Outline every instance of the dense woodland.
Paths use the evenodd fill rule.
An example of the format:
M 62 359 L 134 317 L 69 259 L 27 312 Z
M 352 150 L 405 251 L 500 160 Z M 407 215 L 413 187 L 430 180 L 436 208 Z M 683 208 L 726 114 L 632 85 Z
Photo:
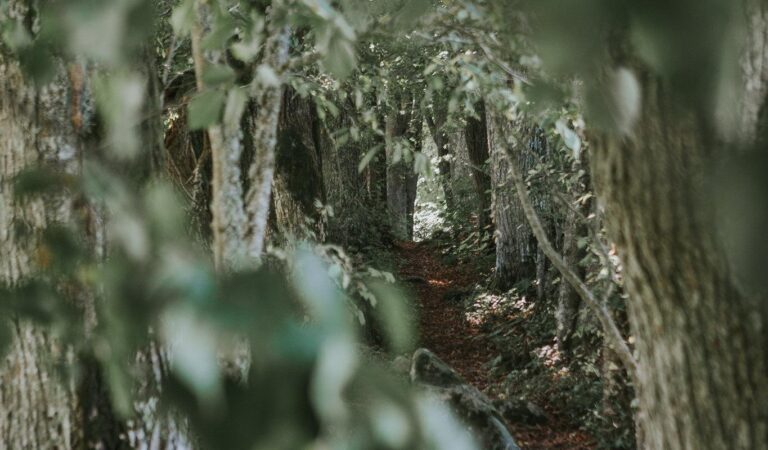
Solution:
M 768 5 L 761 0 L 570 0 L 0 0 L 0 449 L 609 449 L 768 450 L 768 242 L 762 234 L 768 225 Z

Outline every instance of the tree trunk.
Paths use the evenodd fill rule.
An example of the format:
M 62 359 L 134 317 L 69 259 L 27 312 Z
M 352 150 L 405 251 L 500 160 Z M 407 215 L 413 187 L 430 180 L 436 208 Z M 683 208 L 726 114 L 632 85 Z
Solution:
M 242 153 L 242 139 L 239 120 L 234 124 L 225 124 L 217 123 L 209 126 L 207 132 L 212 164 L 211 187 L 212 246 L 215 266 L 220 269 L 230 268 L 242 265 L 247 258 L 241 241 L 244 235 L 247 224 L 241 179 L 240 164 Z M 199 22 L 191 30 L 191 46 L 198 92 L 204 92 L 206 88 L 203 78 L 204 69 L 209 63 L 205 57 L 202 45 L 203 36 L 201 23 L 206 21 L 206 8 L 201 2 L 196 5 L 199 10 Z M 212 58 L 214 63 L 220 63 L 221 55 L 217 53 Z
M 264 247 L 270 210 L 275 161 L 275 148 L 277 141 L 277 131 L 282 95 L 282 86 L 263 85 L 256 100 L 256 113 L 253 117 L 252 129 L 254 130 L 253 142 L 255 151 L 248 173 L 249 186 L 246 194 L 245 205 L 248 220 L 246 237 L 248 258 L 255 261 L 260 258 Z M 290 31 L 287 27 L 279 28 L 274 25 L 269 26 L 270 35 L 265 45 L 264 62 L 272 67 L 277 71 L 281 71 L 287 60 L 290 46 Z
M 674 93 L 665 89 L 660 82 L 649 77 L 643 82 L 642 113 L 632 138 L 609 138 L 597 148 L 592 166 L 598 193 L 605 208 L 611 238 L 617 245 L 623 264 L 626 287 L 630 296 L 629 315 L 639 361 L 638 386 L 640 443 L 648 449 L 768 449 L 768 368 L 766 364 L 765 309 L 760 303 L 763 299 L 749 297 L 738 290 L 714 226 L 716 213 L 705 187 L 709 166 L 714 160 L 718 147 L 698 117 L 675 102 Z
M 375 147 L 383 139 L 375 135 L 363 135 L 360 141 L 349 140 L 345 143 L 341 144 L 331 137 L 325 124 L 317 117 L 315 123 L 316 137 L 322 156 L 323 183 L 325 187 L 326 203 L 333 208 L 334 215 L 328 218 L 327 241 L 347 247 L 352 246 L 359 248 L 382 235 L 374 228 L 386 219 L 386 164 L 384 152 L 380 152 L 369 162 L 363 174 L 357 170 L 363 153 L 360 149 L 369 149 Z M 327 118 L 329 125 L 332 129 L 349 129 L 353 124 L 351 117 L 351 105 L 342 104 L 340 116 L 334 119 Z
M 0 48 L 0 197 L 0 283 L 17 285 L 38 270 L 40 233 L 50 224 L 67 224 L 74 220 L 76 212 L 76 200 L 70 193 L 54 194 L 41 198 L 18 200 L 14 198 L 14 177 L 23 171 L 44 165 L 48 169 L 75 176 L 80 174 L 83 150 L 92 143 L 92 119 L 87 112 L 93 99 L 86 97 L 88 78 L 87 68 L 77 62 L 66 67 L 60 61 L 54 81 L 37 88 L 26 81 L 17 62 Z M 83 392 L 70 370 L 64 375 L 54 366 L 57 361 L 71 367 L 76 361 L 72 349 L 66 348 L 38 327 L 16 318 L 2 318 L 11 329 L 13 341 L 0 367 L 0 439 L 4 448 L 82 448 L 108 444 L 117 449 L 123 427 L 114 417 L 106 391 L 100 383 L 93 384 L 89 392 Z M 99 368 L 84 366 L 83 377 L 98 376 Z M 94 324 L 85 319 L 82 326 L 89 330 Z M 83 303 L 84 314 L 93 308 Z
M 579 248 L 578 241 L 588 236 L 587 225 L 582 222 L 584 217 L 588 216 L 590 201 L 570 206 L 566 212 L 563 234 L 562 253 L 564 261 L 582 280 L 586 273 L 586 269 L 579 264 L 587 255 L 586 246 Z M 579 295 L 568 283 L 561 279 L 558 295 L 558 302 L 555 316 L 557 323 L 557 337 L 560 348 L 565 354 L 569 355 L 571 351 L 571 338 L 577 323 L 581 301 Z M 579 195 L 583 194 L 583 189 L 576 188 L 575 193 Z M 577 162 L 576 171 L 581 166 Z
M 520 121 L 512 122 L 500 117 L 496 120 L 489 120 L 489 142 L 491 146 L 491 162 L 492 192 L 496 250 L 496 260 L 494 280 L 495 286 L 501 290 L 507 290 L 522 279 L 532 279 L 535 275 L 535 261 L 536 249 L 532 231 L 526 219 L 509 174 L 510 163 L 503 139 L 504 134 L 522 136 L 525 130 L 520 124 Z M 527 154 L 527 146 L 522 146 L 523 150 L 518 152 L 518 164 L 524 174 L 531 168 L 533 159 Z M 506 130 L 496 129 L 500 126 Z
M 561 280 L 558 295 L 558 302 L 555 317 L 557 322 L 556 333 L 560 349 L 566 354 L 570 354 L 571 345 L 571 338 L 576 326 L 580 304 L 581 302 L 579 296 L 567 282 Z M 584 271 L 578 264 L 585 254 L 578 249 L 577 242 L 580 235 L 579 218 L 575 211 L 569 210 L 566 214 L 563 236 L 563 242 L 562 255 L 567 265 L 583 279 Z
M 280 233 L 285 236 L 289 235 L 299 238 L 313 237 L 319 240 L 323 239 L 322 222 L 315 201 L 324 202 L 320 154 L 315 137 L 314 125 L 316 120 L 313 101 L 308 98 L 302 98 L 291 88 L 284 88 L 281 111 L 279 115 L 276 150 L 276 168 L 273 186 L 273 192 L 277 225 Z
M 477 196 L 477 211 L 478 229 L 483 233 L 487 232 L 491 223 L 490 211 L 491 203 L 491 178 L 488 173 L 489 146 L 485 107 L 482 101 L 475 106 L 479 117 L 468 117 L 465 132 L 465 136 L 470 162 L 472 166 L 471 173 Z
M 451 161 L 450 163 L 451 151 L 449 145 L 449 136 L 445 129 L 448 114 L 447 107 L 444 103 L 436 100 L 434 108 L 435 110 L 432 116 L 427 115 L 426 119 L 431 135 L 436 146 L 439 160 L 438 167 L 440 183 L 443 191 L 447 209 L 450 212 L 454 211 L 456 204 L 451 183 Z
M 406 162 L 402 152 L 398 150 L 398 146 L 402 147 L 409 134 L 409 128 L 412 122 L 413 108 L 412 101 L 409 97 L 408 101 L 402 100 L 398 109 L 391 112 L 387 119 L 387 125 L 386 129 L 387 141 L 385 148 L 387 160 L 387 202 L 392 231 L 396 238 L 403 240 L 411 240 L 413 233 L 413 212 L 415 197 L 417 176 L 413 170 L 413 165 Z

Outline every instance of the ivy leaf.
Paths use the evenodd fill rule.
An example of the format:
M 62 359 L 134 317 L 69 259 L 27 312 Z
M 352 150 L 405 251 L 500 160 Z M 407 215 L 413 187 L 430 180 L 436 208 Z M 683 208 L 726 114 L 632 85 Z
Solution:
M 219 121 L 225 101 L 225 92 L 220 90 L 209 90 L 199 94 L 192 99 L 189 105 L 188 124 L 190 128 L 194 130 L 205 128 Z

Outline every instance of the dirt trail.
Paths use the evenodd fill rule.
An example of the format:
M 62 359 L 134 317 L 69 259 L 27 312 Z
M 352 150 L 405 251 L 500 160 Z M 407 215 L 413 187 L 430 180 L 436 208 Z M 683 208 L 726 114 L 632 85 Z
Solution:
M 397 254 L 401 257 L 400 277 L 411 286 L 418 299 L 420 335 L 420 346 L 429 349 L 453 367 L 468 381 L 493 399 L 498 398 L 491 392 L 499 392 L 501 380 L 491 379 L 486 364 L 499 353 L 490 338 L 481 331 L 479 326 L 468 321 L 459 303 L 445 300 L 446 294 L 471 287 L 478 279 L 478 275 L 467 268 L 457 265 L 447 266 L 440 261 L 437 251 L 427 243 L 402 242 L 397 244 Z M 584 449 L 595 448 L 588 442 L 592 440 L 582 432 L 568 429 L 557 421 L 541 426 L 532 426 L 510 423 L 510 430 L 523 450 Z
M 420 314 L 420 345 L 429 349 L 457 370 L 468 381 L 483 391 L 489 382 L 483 366 L 494 356 L 488 342 L 482 342 L 480 332 L 464 319 L 464 313 L 459 307 L 445 300 L 445 295 L 454 290 L 470 285 L 472 281 L 471 276 L 455 267 L 445 267 L 434 254 L 434 250 L 425 245 L 407 242 L 399 244 L 399 254 L 405 263 L 401 267 L 401 279 L 408 280 L 418 298 Z

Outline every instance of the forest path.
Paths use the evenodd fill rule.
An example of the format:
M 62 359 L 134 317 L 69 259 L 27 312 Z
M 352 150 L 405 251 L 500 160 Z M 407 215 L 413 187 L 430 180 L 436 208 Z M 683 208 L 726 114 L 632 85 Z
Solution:
M 416 302 L 419 312 L 419 346 L 430 350 L 460 373 L 463 378 L 494 400 L 498 399 L 503 391 L 503 379 L 493 379 L 487 365 L 500 351 L 489 336 L 483 331 L 481 323 L 469 320 L 460 302 L 448 299 L 453 294 L 468 293 L 480 276 L 468 267 L 457 264 L 449 266 L 441 261 L 439 250 L 429 243 L 398 242 L 394 248 L 401 261 L 399 269 L 400 279 L 409 285 L 416 297 Z M 592 439 L 584 433 L 564 425 L 562 420 L 555 420 L 543 425 L 527 425 L 516 423 L 508 423 L 511 432 L 522 450 L 550 450 L 593 449 Z
M 402 258 L 403 264 L 400 269 L 400 276 L 403 281 L 407 282 L 418 298 L 420 346 L 429 349 L 459 372 L 461 376 L 482 391 L 487 387 L 489 382 L 488 371 L 483 367 L 494 357 L 493 346 L 490 342 L 485 342 L 479 329 L 466 320 L 461 306 L 446 299 L 446 294 L 459 291 L 472 284 L 474 275 L 456 266 L 447 267 L 441 262 L 437 250 L 425 243 L 401 242 L 397 244 L 398 255 Z
M 440 260 L 437 250 L 425 243 L 402 242 L 397 245 L 398 253 L 403 262 L 400 268 L 401 279 L 408 283 L 418 298 L 420 346 L 429 349 L 455 369 L 469 382 L 481 390 L 485 390 L 489 385 L 488 372 L 482 367 L 495 356 L 492 343 L 483 341 L 483 336 L 478 328 L 465 319 L 463 310 L 459 305 L 446 299 L 446 295 L 470 286 L 474 280 L 472 274 L 458 266 L 447 267 Z

